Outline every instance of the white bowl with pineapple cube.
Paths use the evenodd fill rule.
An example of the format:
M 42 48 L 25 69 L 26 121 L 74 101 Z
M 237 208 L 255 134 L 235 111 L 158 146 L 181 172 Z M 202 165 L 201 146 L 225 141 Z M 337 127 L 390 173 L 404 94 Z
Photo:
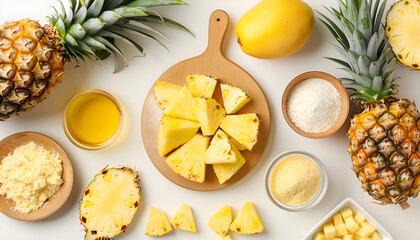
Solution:
M 372 240 L 392 240 L 393 238 L 387 230 L 372 216 L 352 198 L 346 198 L 316 225 L 304 238 L 304 240 Z

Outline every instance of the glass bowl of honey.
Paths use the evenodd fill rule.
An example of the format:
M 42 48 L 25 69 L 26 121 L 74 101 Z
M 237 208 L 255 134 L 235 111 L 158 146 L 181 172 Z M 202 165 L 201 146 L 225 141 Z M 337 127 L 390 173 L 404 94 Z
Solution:
M 91 150 L 95 150 L 103 148 L 110 145 L 117 139 L 121 132 L 124 120 L 122 108 L 118 100 L 109 93 L 105 91 L 97 89 L 87 89 L 75 95 L 67 104 L 64 114 L 63 124 L 65 133 L 71 142 L 82 149 Z

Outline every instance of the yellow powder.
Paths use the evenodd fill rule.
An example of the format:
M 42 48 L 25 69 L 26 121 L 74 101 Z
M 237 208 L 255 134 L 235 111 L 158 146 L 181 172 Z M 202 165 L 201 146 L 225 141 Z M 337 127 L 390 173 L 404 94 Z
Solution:
M 36 210 L 42 206 L 46 200 L 50 197 L 59 189 L 63 182 L 62 177 L 62 162 L 59 158 L 58 154 L 47 151 L 41 146 L 33 142 L 30 142 L 17 148 L 2 160 L 0 167 L 0 195 L 5 196 L 16 204 L 15 209 L 28 214 L 31 210 Z
M 285 204 L 296 206 L 304 204 L 311 200 L 317 192 L 320 185 L 320 174 L 318 168 L 312 160 L 300 155 L 293 155 L 284 158 L 277 163 L 273 170 L 270 181 L 271 190 L 275 198 L 279 201 Z

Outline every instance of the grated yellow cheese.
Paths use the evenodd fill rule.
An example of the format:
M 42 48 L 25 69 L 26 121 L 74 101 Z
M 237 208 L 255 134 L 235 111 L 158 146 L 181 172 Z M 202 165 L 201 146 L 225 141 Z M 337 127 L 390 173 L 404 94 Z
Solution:
M 0 166 L 0 195 L 5 196 L 16 204 L 15 209 L 24 213 L 28 213 L 41 207 L 49 197 L 50 197 L 59 189 L 63 182 L 62 177 L 62 163 L 57 153 L 45 150 L 43 146 L 38 145 L 32 141 L 13 150 L 9 155 L 2 159 Z
M 270 180 L 270 185 L 272 193 L 277 200 L 285 204 L 296 206 L 306 203 L 312 199 L 317 192 L 320 185 L 320 174 L 318 169 L 314 162 L 304 156 L 298 155 L 293 155 L 284 158 L 277 163 L 273 170 Z

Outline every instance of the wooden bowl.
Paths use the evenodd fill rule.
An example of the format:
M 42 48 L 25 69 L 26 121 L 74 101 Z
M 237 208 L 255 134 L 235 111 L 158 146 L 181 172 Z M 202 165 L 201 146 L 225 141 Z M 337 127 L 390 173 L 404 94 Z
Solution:
M 302 74 L 294 78 L 288 85 L 285 90 L 283 94 L 282 101 L 282 109 L 284 117 L 289 126 L 296 132 L 301 135 L 305 137 L 312 138 L 323 138 L 331 135 L 340 129 L 346 120 L 349 112 L 349 97 L 346 90 L 339 80 L 333 76 L 327 73 L 318 71 L 310 71 Z M 296 84 L 310 78 L 320 78 L 325 80 L 329 82 L 336 88 L 339 93 L 341 97 L 342 108 L 339 116 L 335 124 L 329 129 L 323 132 L 317 133 L 309 133 L 304 131 L 295 125 L 288 115 L 287 106 L 288 95 L 293 88 Z
M 71 162 L 65 150 L 56 142 L 52 139 L 42 134 L 31 132 L 21 132 L 9 136 L 0 141 L 0 164 L 4 157 L 5 157 L 16 148 L 27 143 L 32 141 L 43 146 L 46 150 L 55 152 L 59 154 L 59 157 L 62 161 L 62 165 L 63 171 L 62 175 L 63 183 L 56 193 L 53 194 L 38 210 L 32 211 L 29 213 L 23 213 L 15 209 L 14 211 L 15 203 L 3 196 L 0 196 L 0 211 L 7 216 L 18 220 L 27 221 L 37 221 L 45 218 L 51 215 L 61 208 L 67 200 L 71 192 L 73 183 L 73 170 Z

